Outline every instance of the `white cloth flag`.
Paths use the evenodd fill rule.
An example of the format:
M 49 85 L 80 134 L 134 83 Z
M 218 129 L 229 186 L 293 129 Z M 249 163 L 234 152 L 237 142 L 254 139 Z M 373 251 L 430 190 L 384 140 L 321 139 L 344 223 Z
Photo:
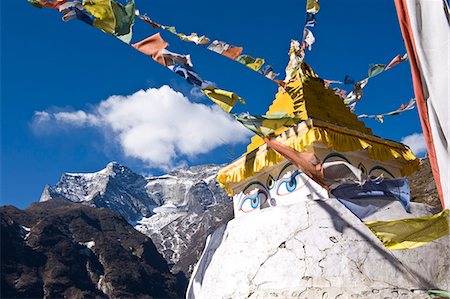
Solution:
M 449 8 L 446 0 L 395 0 L 403 36 L 406 44 L 411 64 L 415 92 L 420 115 L 434 176 L 436 181 L 441 201 L 445 208 L 450 208 L 450 178 L 449 174 L 450 170 L 450 88 L 450 39 Z

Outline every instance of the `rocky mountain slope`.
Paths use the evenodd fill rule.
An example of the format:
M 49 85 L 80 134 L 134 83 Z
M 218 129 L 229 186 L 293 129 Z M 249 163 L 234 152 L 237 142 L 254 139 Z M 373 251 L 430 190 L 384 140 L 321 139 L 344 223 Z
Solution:
M 150 239 L 137 231 L 121 217 L 106 209 L 101 209 L 85 206 L 60 199 L 52 199 L 45 202 L 33 204 L 23 211 L 11 206 L 0 207 L 1 226 L 1 298 L 150 298 L 155 297 L 172 298 L 182 296 L 186 282 L 177 278 L 171 273 L 164 259 L 158 252 Z
M 427 204 L 440 209 L 442 208 L 440 200 L 437 193 L 437 189 L 436 184 L 434 180 L 429 160 L 427 157 L 421 160 L 420 168 L 415 172 L 408 177 L 408 179 L 411 191 L 411 201 L 414 202 L 426 203 Z
M 157 248 L 171 266 L 174 273 L 182 271 L 189 275 L 195 263 L 199 258 L 207 236 L 224 223 L 228 222 L 233 216 L 233 212 L 231 200 L 215 181 L 215 176 L 222 165 L 205 165 L 181 169 L 162 176 L 146 178 L 117 163 L 113 162 L 108 164 L 106 168 L 95 173 L 65 173 L 54 187 L 46 186 L 39 201 L 46 201 L 53 198 L 66 198 L 74 202 L 97 207 L 105 207 L 121 215 L 138 230 L 151 237 Z

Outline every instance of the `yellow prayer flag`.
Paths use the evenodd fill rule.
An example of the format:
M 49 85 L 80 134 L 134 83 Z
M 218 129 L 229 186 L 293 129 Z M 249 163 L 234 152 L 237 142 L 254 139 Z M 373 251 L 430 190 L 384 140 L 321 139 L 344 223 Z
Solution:
M 309 13 L 313 13 L 313 14 L 317 13 L 320 9 L 320 6 L 318 0 L 307 0 L 306 11 Z
M 93 24 L 96 27 L 109 34 L 114 34 L 116 27 L 116 21 L 112 6 L 111 0 L 83 0 L 83 7 L 91 14 L 95 17 Z
M 406 219 L 387 221 L 365 221 L 364 223 L 383 243 L 388 250 L 402 250 L 415 248 L 426 244 L 449 234 L 449 210 L 447 209 L 435 215 Z
M 235 93 L 220 89 L 212 87 L 208 87 L 201 90 L 204 94 L 228 113 L 232 110 L 232 109 L 238 100 L 244 104 L 245 104 L 245 101 Z
M 261 58 L 256 58 L 254 62 L 252 63 L 246 64 L 246 66 L 254 70 L 254 71 L 258 71 L 262 66 L 265 62 L 265 60 Z

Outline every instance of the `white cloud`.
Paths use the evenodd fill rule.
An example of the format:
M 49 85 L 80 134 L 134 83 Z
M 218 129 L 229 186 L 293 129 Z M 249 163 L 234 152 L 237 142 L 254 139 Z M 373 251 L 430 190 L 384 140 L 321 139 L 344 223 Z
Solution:
M 164 168 L 178 164 L 183 157 L 191 158 L 199 154 L 206 153 L 224 144 L 234 144 L 246 141 L 251 134 L 216 105 L 210 106 L 198 103 L 193 103 L 180 93 L 175 91 L 168 86 L 163 86 L 159 88 L 151 88 L 147 90 L 141 90 L 129 96 L 112 96 L 93 108 L 91 112 L 86 112 L 81 110 L 57 112 L 36 111 L 33 120 L 34 126 L 39 128 L 53 122 L 60 126 L 83 127 L 94 127 L 108 135 L 112 133 L 125 155 L 143 160 L 150 166 Z
M 33 118 L 33 122 L 38 123 L 38 124 L 41 123 L 49 121 L 50 119 L 51 118 L 49 113 L 44 111 L 36 111 Z
M 79 110 L 80 111 L 70 112 L 62 112 L 54 113 L 53 116 L 57 122 L 66 123 L 70 124 L 74 126 L 80 127 L 94 125 L 98 125 L 99 121 L 98 117 L 92 114 L 87 114 L 86 112 Z
M 421 133 L 414 133 L 410 135 L 402 138 L 401 142 L 409 146 L 415 155 L 419 156 L 423 156 L 427 151 L 424 135 Z

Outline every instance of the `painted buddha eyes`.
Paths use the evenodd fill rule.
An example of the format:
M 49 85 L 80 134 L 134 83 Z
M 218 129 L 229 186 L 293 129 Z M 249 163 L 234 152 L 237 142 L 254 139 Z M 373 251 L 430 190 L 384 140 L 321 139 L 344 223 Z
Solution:
M 261 183 L 257 182 L 253 182 L 246 187 L 244 191 L 244 196 L 241 201 L 240 206 L 240 210 L 246 213 L 250 212 L 260 207 L 265 204 L 269 196 L 267 191 Z M 246 192 L 246 190 L 250 190 L 250 192 Z
M 268 197 L 266 193 L 264 191 L 258 190 L 257 190 L 256 194 L 252 195 L 248 195 L 244 197 L 242 201 L 241 208 L 242 211 L 247 213 L 259 208 L 259 206 L 266 202 Z
M 282 196 L 286 195 L 295 191 L 301 187 L 305 185 L 300 175 L 302 173 L 298 170 L 295 170 L 289 177 L 280 179 L 278 185 L 276 192 L 277 195 Z

